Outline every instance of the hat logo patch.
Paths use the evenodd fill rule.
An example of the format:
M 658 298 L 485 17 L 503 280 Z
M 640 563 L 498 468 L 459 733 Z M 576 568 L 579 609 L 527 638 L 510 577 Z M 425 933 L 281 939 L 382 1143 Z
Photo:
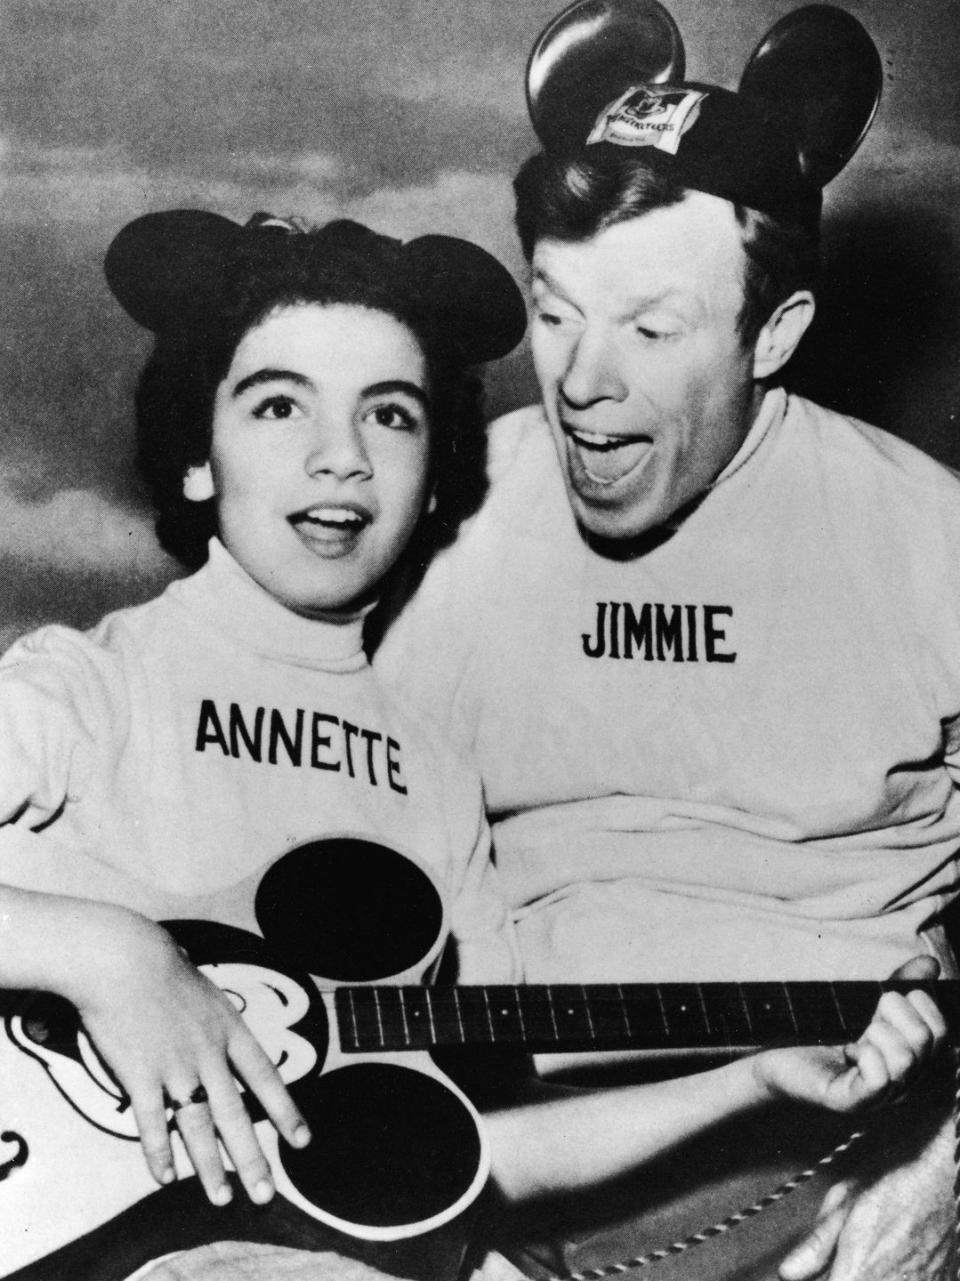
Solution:
M 587 145 L 603 142 L 632 147 L 652 147 L 675 155 L 682 136 L 695 122 L 699 114 L 700 104 L 707 94 L 701 91 L 682 88 L 661 88 L 654 86 L 632 86 L 602 111 L 587 139 Z

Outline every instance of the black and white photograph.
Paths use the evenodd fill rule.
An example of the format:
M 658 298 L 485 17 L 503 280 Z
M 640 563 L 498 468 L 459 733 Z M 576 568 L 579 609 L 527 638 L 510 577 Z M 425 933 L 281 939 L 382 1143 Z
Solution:
M 729 0 L 352 0 L 3 0 L 0 179 L 0 1279 L 10 1281 L 952 1281 L 960 1275 L 960 304 L 960 13 L 942 0 Z

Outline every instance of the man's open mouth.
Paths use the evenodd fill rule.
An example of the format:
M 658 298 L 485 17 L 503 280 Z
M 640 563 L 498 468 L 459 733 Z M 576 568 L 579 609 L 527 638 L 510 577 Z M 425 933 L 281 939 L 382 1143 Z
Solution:
M 583 469 L 589 479 L 600 485 L 611 485 L 626 476 L 644 457 L 652 442 L 649 436 L 634 436 L 610 435 L 577 429 L 564 424 L 562 429 L 572 445 Z

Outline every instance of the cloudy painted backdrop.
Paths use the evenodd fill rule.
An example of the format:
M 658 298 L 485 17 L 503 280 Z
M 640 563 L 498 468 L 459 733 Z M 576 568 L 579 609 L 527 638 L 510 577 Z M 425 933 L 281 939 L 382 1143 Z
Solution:
M 111 301 L 99 269 L 109 239 L 127 220 L 149 209 L 202 206 L 242 219 L 257 208 L 323 219 L 348 214 L 401 237 L 436 229 L 475 238 L 523 274 L 510 225 L 510 175 L 532 146 L 522 93 L 522 70 L 531 41 L 560 5 L 547 0 L 1 0 L 0 15 L 2 79 L 0 241 L 0 644 L 41 620 L 90 621 L 108 607 L 148 595 L 174 571 L 156 547 L 131 465 L 129 397 L 147 340 Z M 960 465 L 960 4 L 955 0 L 848 0 L 880 45 L 887 74 L 887 93 L 877 123 L 855 162 L 828 190 L 830 269 L 822 316 L 795 377 L 824 400 L 890 427 L 947 461 Z M 794 6 L 782 0 L 671 0 L 688 50 L 688 75 L 733 86 L 751 49 L 770 24 Z M 532 383 L 523 352 L 490 377 L 492 412 L 526 400 Z

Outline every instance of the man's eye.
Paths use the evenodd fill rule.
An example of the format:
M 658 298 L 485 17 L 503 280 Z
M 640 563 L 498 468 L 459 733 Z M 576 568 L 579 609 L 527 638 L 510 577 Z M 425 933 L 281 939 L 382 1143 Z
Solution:
M 391 403 L 374 406 L 368 413 L 368 419 L 372 419 L 378 426 L 403 430 L 410 430 L 416 427 L 418 420 L 410 411 L 403 406 Z
M 636 331 L 639 336 L 648 341 L 657 342 L 667 341 L 675 336 L 674 332 L 670 330 L 638 325 Z
M 274 395 L 259 403 L 253 411 L 253 416 L 258 419 L 279 421 L 289 419 L 294 416 L 297 408 L 296 402 L 290 397 L 283 395 Z

